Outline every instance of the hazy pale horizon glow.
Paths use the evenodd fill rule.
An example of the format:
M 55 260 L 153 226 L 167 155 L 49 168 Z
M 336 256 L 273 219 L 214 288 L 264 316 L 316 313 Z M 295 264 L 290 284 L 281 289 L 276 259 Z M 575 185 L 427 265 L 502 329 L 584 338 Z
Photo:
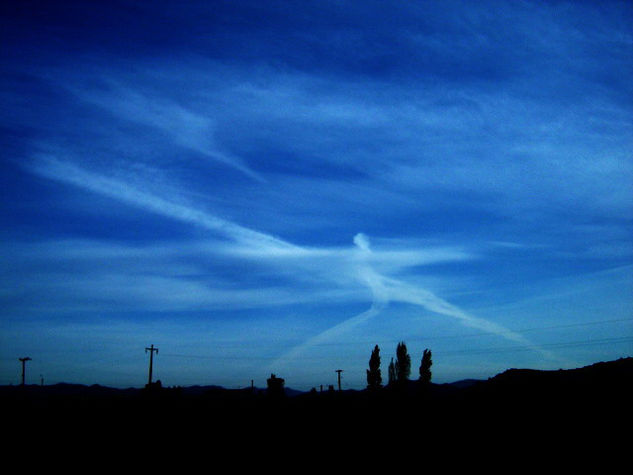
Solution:
M 70 382 L 139 388 L 146 382 L 148 359 L 143 348 L 155 344 L 154 376 L 165 385 L 263 386 L 272 372 L 285 379 L 287 386 L 303 390 L 336 383 L 336 369 L 343 369 L 343 388 L 362 389 L 372 348 L 381 347 L 383 379 L 398 342 L 407 342 L 415 379 L 424 348 L 433 350 L 433 382 L 489 377 L 511 367 L 542 369 L 573 368 L 633 354 L 633 87 L 628 79 L 633 74 L 633 6 L 626 2 L 379 2 L 329 1 L 305 3 L 233 1 L 140 3 L 123 1 L 110 5 L 98 2 L 21 2 L 1 7 L 2 79 L 0 130 L 2 153 L 0 384 L 19 384 L 20 357 L 29 356 L 27 383 Z

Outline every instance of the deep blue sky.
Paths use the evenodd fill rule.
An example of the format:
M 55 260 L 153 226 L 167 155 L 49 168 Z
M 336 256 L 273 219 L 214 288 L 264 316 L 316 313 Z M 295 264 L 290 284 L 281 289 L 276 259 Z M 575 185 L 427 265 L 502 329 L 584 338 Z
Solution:
M 0 135 L 1 225 L 0 384 L 17 384 L 20 377 L 19 357 L 28 356 L 27 383 L 75 382 L 126 387 L 145 384 L 148 360 L 143 348 L 156 344 L 155 377 L 167 385 L 220 384 L 228 387 L 263 386 L 271 372 L 285 378 L 287 386 L 303 389 L 336 383 L 336 369 L 343 368 L 343 387 L 363 388 L 368 359 L 375 343 L 381 347 L 383 377 L 399 340 L 408 343 L 415 378 L 424 348 L 433 350 L 433 379 L 437 382 L 489 377 L 510 367 L 570 368 L 633 354 L 633 6 L 630 2 L 354 1 L 307 2 L 13 1 L 0 6 Z

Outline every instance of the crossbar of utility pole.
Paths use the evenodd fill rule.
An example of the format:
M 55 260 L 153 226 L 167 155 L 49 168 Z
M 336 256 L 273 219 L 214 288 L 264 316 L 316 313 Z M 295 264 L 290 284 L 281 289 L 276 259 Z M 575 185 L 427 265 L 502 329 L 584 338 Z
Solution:
M 149 386 L 151 386 L 152 382 L 153 362 L 153 358 L 154 352 L 158 353 L 158 348 L 155 348 L 153 344 L 149 348 L 145 348 L 145 350 L 146 354 L 149 350 L 150 354 L 149 372 L 148 385 Z

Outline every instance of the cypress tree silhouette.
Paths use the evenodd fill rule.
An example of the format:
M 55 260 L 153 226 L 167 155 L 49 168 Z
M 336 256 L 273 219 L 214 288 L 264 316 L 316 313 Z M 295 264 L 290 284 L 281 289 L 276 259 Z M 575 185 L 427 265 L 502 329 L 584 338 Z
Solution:
M 411 369 L 411 360 L 407 350 L 406 344 L 404 342 L 400 342 L 397 346 L 396 355 L 396 362 L 395 366 L 396 376 L 396 381 L 402 384 L 406 382 L 409 378 Z
M 421 383 L 428 384 L 431 382 L 432 373 L 430 369 L 432 365 L 432 361 L 431 357 L 432 355 L 431 350 L 425 349 L 423 352 L 423 356 L 421 362 L 419 370 L 420 377 L 419 379 Z
M 369 362 L 369 368 L 367 371 L 367 377 L 368 389 L 374 390 L 379 389 L 382 385 L 382 380 L 380 366 L 380 350 L 377 344 L 371 354 Z
M 388 368 L 388 385 L 393 385 L 396 381 L 396 371 L 394 361 L 392 357 Z

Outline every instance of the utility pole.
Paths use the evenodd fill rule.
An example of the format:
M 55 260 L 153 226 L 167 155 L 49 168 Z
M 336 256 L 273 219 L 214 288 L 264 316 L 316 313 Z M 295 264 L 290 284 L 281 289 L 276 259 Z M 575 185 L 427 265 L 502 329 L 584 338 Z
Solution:
M 148 387 L 149 386 L 151 386 L 152 381 L 153 361 L 153 356 L 154 352 L 158 353 L 158 348 L 154 348 L 154 347 L 153 343 L 150 348 L 145 348 L 145 350 L 146 354 L 149 350 L 150 354 L 149 373 Z
M 338 387 L 339 393 L 341 390 L 341 372 L 343 372 L 343 370 L 339 369 L 334 371 L 338 373 Z
M 20 362 L 21 360 L 22 366 L 21 385 L 24 386 L 25 384 L 25 362 L 33 360 L 29 357 L 18 358 Z

